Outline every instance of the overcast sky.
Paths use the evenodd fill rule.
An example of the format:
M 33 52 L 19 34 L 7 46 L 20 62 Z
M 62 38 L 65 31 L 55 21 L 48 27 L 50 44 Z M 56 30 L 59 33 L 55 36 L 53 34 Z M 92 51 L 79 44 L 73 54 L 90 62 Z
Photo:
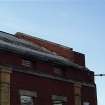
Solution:
M 85 54 L 86 56 L 86 64 L 88 68 L 96 73 L 105 73 L 105 0 L 0 0 L 0 30 L 3 31 L 14 34 L 17 32 L 22 32 L 38 37 L 58 43 L 73 48 L 75 50 Z M 98 101 L 99 105 L 105 105 L 104 98 L 105 100 L 105 77 L 96 77 L 96 81 L 98 94 Z

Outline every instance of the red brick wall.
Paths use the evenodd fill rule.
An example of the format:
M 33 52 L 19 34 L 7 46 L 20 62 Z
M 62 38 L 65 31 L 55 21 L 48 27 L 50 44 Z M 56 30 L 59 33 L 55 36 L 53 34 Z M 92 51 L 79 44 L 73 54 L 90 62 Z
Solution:
M 56 80 L 49 79 L 27 74 L 17 72 L 13 72 L 11 75 L 11 105 L 20 105 L 20 101 L 19 90 L 21 89 L 26 90 L 33 91 L 37 92 L 38 97 L 35 99 L 36 104 L 41 105 L 52 105 L 51 100 L 51 95 L 59 95 L 68 97 L 68 102 L 64 105 L 74 105 L 74 87 L 73 87 L 74 85 L 70 83 L 60 81 Z M 96 98 L 96 89 L 92 87 L 90 87 L 82 86 L 81 91 L 82 92 L 81 95 L 82 102 L 90 102 L 91 104 L 92 105 L 97 105 Z
M 80 70 L 72 68 L 70 68 L 66 70 L 66 77 L 73 80 L 84 82 L 90 83 L 94 83 L 94 73 L 92 71 Z
M 21 38 L 19 39 L 23 39 L 38 45 L 44 47 L 53 52 L 55 52 L 59 55 L 71 60 L 72 61 L 80 65 L 85 66 L 85 56 L 83 54 L 79 53 L 78 53 L 74 51 L 70 48 L 62 47 L 64 46 L 51 42 L 36 38 L 34 38 L 30 36 L 25 36 L 24 34 L 20 33 L 16 33 L 16 37 Z
M 82 102 L 87 102 L 92 103 L 89 105 L 97 105 L 97 98 L 96 95 L 97 97 L 96 92 L 96 88 L 90 87 L 91 88 L 84 86 L 82 88 Z
M 85 55 L 77 52 L 73 51 L 74 55 L 74 57 L 73 61 L 77 64 L 84 66 L 85 66 Z
M 20 65 L 22 60 L 19 56 L 15 55 L 17 54 L 12 54 L 7 52 L 0 52 L 0 64 L 9 65 L 7 64 L 15 65 L 13 64 Z
M 26 36 L 20 33 L 17 33 L 16 36 L 17 37 L 21 39 L 24 39 L 38 45 L 44 47 L 53 52 L 56 52 L 57 54 L 62 56 L 71 60 L 73 60 L 73 53 L 71 49 L 65 48 L 60 46 L 60 45 L 47 41 L 35 38 L 29 37 L 31 36 Z
M 89 83 L 92 82 L 90 83 L 94 83 L 94 73 L 90 71 L 83 70 L 79 70 L 71 67 L 70 69 L 70 67 L 68 68 L 60 66 L 56 68 L 61 69 L 59 70 L 61 71 L 61 75 L 58 75 L 58 74 L 54 72 L 54 70 L 56 67 L 52 64 L 51 63 L 47 63 L 40 61 L 29 61 L 32 63 L 31 67 L 28 67 L 29 68 L 35 70 L 37 70 L 37 72 L 41 72 L 45 74 L 49 74 L 52 75 L 66 78 L 75 80 L 79 81 L 77 80 Z M 9 65 L 11 65 L 13 67 L 17 66 L 18 68 L 18 66 L 21 67 L 25 67 L 24 69 L 27 68 L 27 65 L 26 67 L 21 64 L 23 63 L 22 62 L 23 58 L 14 54 L 13 54 L 2 52 L 1 54 L 0 52 L 0 57 L 1 61 L 0 59 L 0 64 Z
M 20 105 L 19 90 L 19 89 L 23 89 L 32 91 L 36 91 L 38 95 L 37 99 L 36 100 L 36 104 L 39 105 L 52 105 L 51 99 L 51 95 L 55 95 L 53 94 L 58 95 L 67 96 L 68 98 L 68 102 L 64 105 L 74 105 L 74 98 L 73 85 L 69 83 L 69 84 L 64 82 L 53 80 L 42 78 L 35 76 L 31 75 L 27 75 L 23 73 L 13 72 L 13 74 L 11 76 L 11 105 Z

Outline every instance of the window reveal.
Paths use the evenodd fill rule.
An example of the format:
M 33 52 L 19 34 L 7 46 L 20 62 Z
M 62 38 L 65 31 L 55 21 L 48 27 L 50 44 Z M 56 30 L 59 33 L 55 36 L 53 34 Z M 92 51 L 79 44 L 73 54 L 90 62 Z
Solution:
M 65 102 L 60 100 L 53 100 L 53 105 L 64 105 Z
M 31 67 L 32 65 L 31 61 L 27 60 L 22 59 L 24 60 L 22 60 L 22 65 L 27 67 Z
M 21 90 L 19 91 L 20 95 L 20 99 L 21 105 L 36 105 L 34 103 L 34 99 L 37 97 L 37 93 L 32 91 L 25 90 Z
M 67 101 L 67 97 L 62 96 L 52 95 L 52 101 L 53 105 L 65 105 L 65 104 Z
M 33 97 L 31 96 L 20 96 L 21 104 L 22 105 L 33 105 Z
M 90 103 L 88 102 L 83 102 L 83 105 L 90 105 Z

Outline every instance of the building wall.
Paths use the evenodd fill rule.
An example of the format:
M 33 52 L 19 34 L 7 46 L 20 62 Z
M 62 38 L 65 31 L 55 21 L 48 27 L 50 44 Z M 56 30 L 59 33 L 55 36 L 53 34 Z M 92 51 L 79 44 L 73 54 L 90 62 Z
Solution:
M 35 103 L 39 105 L 43 105 L 47 104 L 48 105 L 52 105 L 52 103 L 51 96 L 54 95 L 64 96 L 67 97 L 68 101 L 64 104 L 67 105 L 76 105 L 75 102 L 75 90 L 74 86 L 75 87 L 73 83 L 64 82 L 64 81 L 55 80 L 47 78 L 44 78 L 33 75 L 25 74 L 26 73 L 13 72 L 11 78 L 11 105 L 20 105 L 20 96 L 19 91 L 22 90 L 26 90 L 34 92 L 37 92 L 37 97 L 35 99 Z M 80 92 L 81 96 L 80 94 L 81 99 L 80 102 L 81 100 L 81 105 L 83 105 L 83 102 L 89 102 L 90 104 L 91 105 L 97 105 L 96 100 L 96 92 L 95 87 L 85 86 L 81 85 Z
M 5 52 L 0 52 L 0 59 L 3 59 L 1 60 L 0 60 L 0 64 L 7 65 L 11 65 L 12 68 L 16 67 L 26 69 L 31 69 L 36 72 L 40 72 L 46 74 L 57 76 L 70 79 L 74 80 L 88 83 L 93 83 L 94 85 L 94 73 L 92 71 L 80 70 L 77 69 L 72 67 L 68 67 L 58 66 L 58 67 L 54 65 L 51 63 L 47 63 L 40 61 L 31 61 L 26 58 L 24 58 L 20 56 L 14 55 L 16 54 L 11 54 L 7 52 L 3 53 Z M 22 64 L 23 60 L 29 61 L 30 62 L 30 66 L 28 68 L 27 65 L 24 65 Z
M 22 60 L 21 59 L 18 55 L 9 53 L 10 52 L 0 52 L 0 57 L 1 61 L 0 59 L 0 64 L 7 65 L 11 65 L 9 64 L 14 65 L 20 65 Z
M 11 68 L 8 68 L 10 67 L 0 65 L 0 105 L 11 105 L 10 102 L 10 83 L 11 79 L 10 81 L 11 75 Z
M 89 87 L 91 88 L 84 86 L 82 88 L 82 94 L 81 92 L 82 96 L 82 101 L 86 102 L 90 102 L 91 104 L 89 105 L 97 105 L 97 100 L 96 87 L 92 88 L 94 87 Z
M 74 62 L 83 66 L 85 66 L 85 58 L 84 54 L 78 53 L 72 50 L 74 49 L 70 48 L 54 43 L 49 41 L 48 41 L 40 39 L 35 37 L 30 37 L 32 36 L 25 35 L 21 33 L 16 33 L 16 37 L 20 39 L 22 39 L 30 42 L 34 44 L 36 44 L 40 46 L 44 47 L 52 52 L 53 52 L 70 60 Z
M 15 52 L 9 53 L 11 52 L 0 51 L 0 105 L 21 105 L 20 100 L 20 95 L 24 93 L 29 95 L 29 94 L 34 97 L 34 101 L 36 105 L 52 105 L 52 100 L 57 96 L 65 101 L 65 105 L 86 105 L 82 103 L 89 103 L 89 105 L 97 105 L 96 90 L 96 88 L 94 80 L 94 72 L 90 71 L 91 70 L 86 69 L 85 62 L 85 58 L 84 54 L 83 54 L 73 51 L 73 49 L 57 44 L 47 41 L 36 38 L 30 37 L 26 35 L 26 36 L 20 33 L 16 33 L 16 37 L 29 41 L 34 44 L 36 44 L 49 50 L 54 54 L 54 53 L 58 55 L 62 56 L 75 63 L 82 66 L 82 70 L 75 67 L 69 67 L 71 66 L 52 64 L 51 62 L 47 62 L 47 63 L 41 60 L 37 59 L 28 59 L 28 57 L 24 57 L 23 55 L 16 55 Z M 51 96 L 53 95 L 54 97 Z
M 19 89 L 20 91 L 20 89 L 32 91 L 35 92 L 33 91 L 37 92 L 37 98 L 34 100 L 36 100 L 35 103 L 39 105 L 52 105 L 51 96 L 52 95 L 57 95 L 66 96 L 68 99 L 68 103 L 67 101 L 66 105 L 74 105 L 74 97 L 73 93 L 74 95 L 73 85 L 69 83 L 69 84 L 65 82 L 60 81 L 52 80 L 46 78 L 42 78 L 35 76 L 31 75 L 27 75 L 23 73 L 15 72 L 12 74 L 11 81 L 11 105 L 20 105 L 19 101 L 20 103 Z
M 54 65 L 46 63 L 40 61 L 32 62 L 32 67 L 26 67 L 23 65 L 22 64 L 22 60 L 24 60 L 25 59 L 21 57 L 14 54 L 11 55 L 10 53 L 0 53 L 0 58 L 3 60 L 0 60 L 0 64 L 2 65 L 2 64 L 6 66 L 8 65 L 10 66 L 12 71 L 11 75 L 10 86 L 10 105 L 21 105 L 20 102 L 20 96 L 19 91 L 22 90 L 27 90 L 33 92 L 37 92 L 37 96 L 34 101 L 35 101 L 36 104 L 41 105 L 47 104 L 48 105 L 52 105 L 51 95 L 56 95 L 63 96 L 67 97 L 68 100 L 65 105 L 83 105 L 83 102 L 89 102 L 90 104 L 91 105 L 97 105 L 96 90 L 94 80 L 94 73 L 90 71 L 74 69 L 75 68 L 66 68 L 60 67 L 60 70 L 64 70 L 66 72 L 64 76 L 56 74 L 54 71 Z M 42 77 L 36 75 L 19 72 L 24 69 L 24 71 L 33 70 L 31 71 L 36 72 L 44 74 L 53 75 L 54 77 L 58 77 L 63 78 L 67 80 L 68 79 L 74 80 L 74 83 L 67 82 L 60 80 L 48 78 Z M 79 95 L 77 94 L 80 98 L 80 104 L 76 104 L 78 103 L 78 97 L 76 100 L 75 90 L 75 82 L 76 83 L 78 83 L 78 82 L 82 84 L 81 85 L 79 89 L 80 93 Z M 88 86 L 85 86 L 81 83 L 86 83 L 87 85 Z M 20 71 L 15 71 L 15 68 L 19 70 Z M 94 85 L 92 86 L 88 85 L 89 84 Z M 1 105 L 5 105 L 7 104 L 3 104 Z
M 1 63 L 2 64 L 11 65 L 11 71 L 12 69 L 11 78 L 11 96 L 10 94 L 11 104 L 9 105 L 20 105 L 20 96 L 19 91 L 22 90 L 26 90 L 34 92 L 37 92 L 37 96 L 38 95 L 35 99 L 35 103 L 41 105 L 47 104 L 48 105 L 52 105 L 51 95 L 59 95 L 68 97 L 68 103 L 67 101 L 66 105 L 76 105 L 75 102 L 75 88 L 74 83 L 70 83 L 58 80 L 55 79 L 55 80 L 48 78 L 40 77 L 35 75 L 19 72 L 14 70 L 16 69 L 20 70 L 20 71 L 24 69 L 25 71 L 27 70 L 31 70 L 34 72 L 40 72 L 44 74 L 52 75 L 56 77 L 59 77 L 73 80 L 78 83 L 78 82 L 90 84 L 90 83 L 94 85 L 94 81 L 93 72 L 89 71 L 82 70 L 78 70 L 73 68 L 63 68 L 63 70 L 66 72 L 64 76 L 60 75 L 58 75 L 55 73 L 54 72 L 54 65 L 53 65 L 46 63 L 40 61 L 32 62 L 33 66 L 32 68 L 30 67 L 26 67 L 22 65 L 22 60 L 24 60 L 22 57 L 14 55 L 15 54 L 11 55 L 10 53 L 1 53 L 0 56 L 1 59 L 4 59 L 0 61 Z M 81 102 L 82 104 L 85 100 L 87 103 L 87 101 L 94 105 L 98 105 L 96 103 L 96 91 L 95 87 L 87 86 L 82 85 L 80 89 L 81 97 Z M 10 63 L 9 60 L 9 59 L 11 59 Z M 61 66 L 60 69 L 62 69 L 62 68 Z

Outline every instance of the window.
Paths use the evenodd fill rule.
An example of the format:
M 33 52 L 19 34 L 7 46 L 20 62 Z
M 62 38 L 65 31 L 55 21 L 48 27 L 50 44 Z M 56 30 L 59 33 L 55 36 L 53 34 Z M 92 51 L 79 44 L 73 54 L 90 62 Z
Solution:
M 90 105 L 90 103 L 88 102 L 84 102 L 83 105 Z
M 33 97 L 29 96 L 22 96 L 20 97 L 21 103 L 21 105 L 33 105 Z
M 57 75 L 62 76 L 62 70 L 60 68 L 56 67 L 54 67 L 54 73 Z
M 27 60 L 22 59 L 24 60 L 22 60 L 22 65 L 27 67 L 31 67 L 32 66 L 31 61 Z
M 58 100 L 60 101 L 54 100 L 53 101 L 53 105 L 65 105 L 63 103 L 65 102 Z
M 52 95 L 52 101 L 53 105 L 64 105 L 67 101 L 67 97 L 62 96 Z
M 20 95 L 20 99 L 21 105 L 34 105 L 34 100 L 37 96 L 37 93 L 32 91 L 25 90 L 21 90 L 19 91 Z

